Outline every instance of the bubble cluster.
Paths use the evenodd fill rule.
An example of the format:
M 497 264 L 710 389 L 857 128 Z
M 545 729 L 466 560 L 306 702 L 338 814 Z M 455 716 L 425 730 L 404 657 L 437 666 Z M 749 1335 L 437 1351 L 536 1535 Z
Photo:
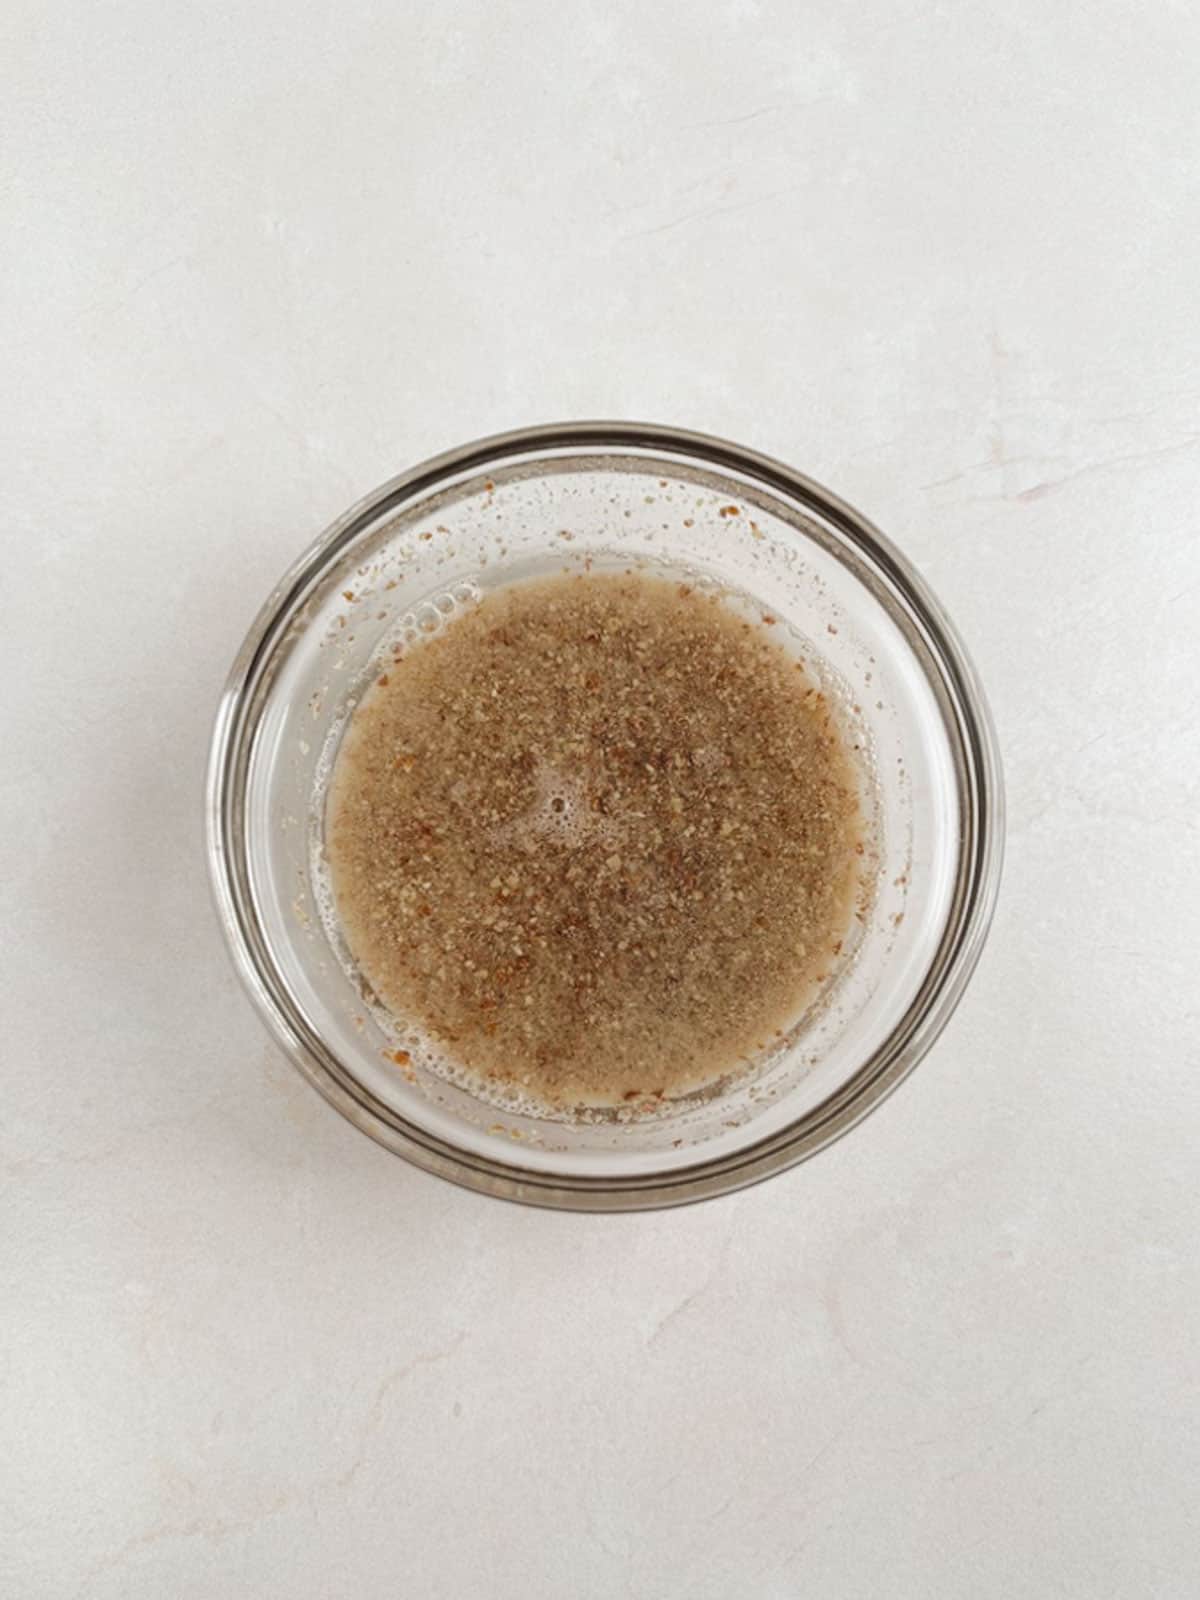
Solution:
M 468 580 L 462 580 L 447 589 L 426 598 L 401 615 L 385 640 L 375 659 L 379 661 L 396 652 L 397 647 L 403 650 L 426 640 L 439 632 L 458 615 L 479 602 L 483 592 L 478 585 Z
M 491 832 L 496 843 L 507 843 L 532 851 L 545 843 L 581 849 L 589 844 L 616 840 L 620 831 L 617 821 L 599 812 L 586 781 L 539 761 L 534 776 L 535 795 L 525 813 Z

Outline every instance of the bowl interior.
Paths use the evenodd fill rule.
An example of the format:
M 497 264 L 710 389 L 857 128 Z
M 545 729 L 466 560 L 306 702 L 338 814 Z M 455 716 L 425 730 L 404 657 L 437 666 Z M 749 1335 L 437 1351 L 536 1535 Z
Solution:
M 269 604 L 235 675 L 240 691 L 225 709 L 220 835 L 223 869 L 238 887 L 237 936 L 249 949 L 256 994 L 281 1037 L 322 1088 L 377 1136 L 463 1178 L 513 1170 L 526 1182 L 620 1184 L 684 1173 L 787 1137 L 886 1061 L 945 957 L 947 930 L 962 894 L 963 752 L 952 706 L 906 584 L 876 547 L 857 538 L 833 502 L 786 491 L 755 473 L 667 447 L 579 445 L 518 449 L 435 469 L 392 486 L 345 518 L 297 567 Z M 863 758 L 876 890 L 868 913 L 822 996 L 758 1070 L 715 1099 L 681 1105 L 644 1120 L 571 1122 L 518 1115 L 452 1085 L 427 1066 L 411 1031 L 372 1005 L 341 939 L 324 865 L 324 799 L 338 743 L 359 696 L 395 641 L 437 631 L 460 608 L 501 583 L 584 566 L 644 570 L 721 588 L 734 603 L 776 618 L 776 632 L 835 696 Z

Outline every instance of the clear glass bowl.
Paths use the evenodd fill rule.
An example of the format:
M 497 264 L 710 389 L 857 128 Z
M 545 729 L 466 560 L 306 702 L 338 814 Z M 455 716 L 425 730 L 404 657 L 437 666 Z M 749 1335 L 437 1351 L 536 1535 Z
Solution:
M 900 553 L 858 513 L 817 484 L 775 461 L 714 438 L 637 423 L 573 423 L 525 430 L 466 445 L 400 475 L 346 513 L 288 571 L 259 614 L 234 664 L 217 715 L 207 785 L 208 854 L 218 910 L 238 971 L 274 1037 L 309 1080 L 356 1126 L 423 1168 L 495 1196 L 570 1209 L 625 1210 L 688 1202 L 752 1183 L 811 1155 L 854 1125 L 910 1071 L 944 1027 L 977 961 L 994 907 L 1003 850 L 1002 787 L 995 739 L 979 682 L 942 609 Z M 497 1110 L 413 1060 L 397 1066 L 397 1023 L 373 1006 L 342 941 L 324 873 L 324 794 L 339 738 L 357 698 L 397 639 L 436 630 L 457 605 L 503 582 L 582 565 L 639 567 L 729 589 L 777 618 L 776 635 L 801 654 L 835 696 L 865 756 L 877 867 L 875 898 L 856 944 L 820 999 L 760 1068 L 718 1097 L 627 1122 L 537 1119 Z

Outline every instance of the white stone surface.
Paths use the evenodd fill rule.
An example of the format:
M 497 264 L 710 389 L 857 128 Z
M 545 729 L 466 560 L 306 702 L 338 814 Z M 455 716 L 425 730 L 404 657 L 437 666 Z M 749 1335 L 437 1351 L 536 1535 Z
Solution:
M 394 1600 L 394 1596 L 686 1600 L 1195 1596 L 1200 1590 L 1195 1156 L 1200 1090 L 1197 671 L 1200 653 L 1197 10 L 1184 5 L 684 2 L 183 5 L 8 2 L 0 28 L 5 293 L 0 888 L 4 965 L 0 1594 L 13 1600 Z M 793 461 L 862 506 L 911 551 L 959 622 L 989 687 L 1006 757 L 1012 827 L 1002 904 L 982 968 L 944 1040 L 895 1098 L 835 1150 L 756 1190 L 686 1211 L 612 1219 L 544 1214 L 484 1200 L 412 1171 L 339 1120 L 272 1051 L 229 971 L 206 896 L 199 795 L 211 714 L 229 659 L 260 600 L 289 558 L 360 492 L 437 448 L 517 423 L 599 413 L 677 422 L 725 434 Z

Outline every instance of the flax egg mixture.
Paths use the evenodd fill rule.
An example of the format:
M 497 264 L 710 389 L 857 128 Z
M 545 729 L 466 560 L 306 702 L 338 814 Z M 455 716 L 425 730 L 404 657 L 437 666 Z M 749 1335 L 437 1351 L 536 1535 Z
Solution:
M 551 1112 L 657 1103 L 705 1091 L 752 1066 L 810 1004 L 837 965 L 860 892 L 863 845 L 858 773 L 834 705 L 774 633 L 771 617 L 751 617 L 717 594 L 647 575 L 586 573 L 513 584 L 496 590 L 433 637 L 409 648 L 382 671 L 352 717 L 337 760 L 328 803 L 326 841 L 337 910 L 350 952 L 373 993 L 403 1025 L 413 1026 L 486 1094 L 489 1088 Z

